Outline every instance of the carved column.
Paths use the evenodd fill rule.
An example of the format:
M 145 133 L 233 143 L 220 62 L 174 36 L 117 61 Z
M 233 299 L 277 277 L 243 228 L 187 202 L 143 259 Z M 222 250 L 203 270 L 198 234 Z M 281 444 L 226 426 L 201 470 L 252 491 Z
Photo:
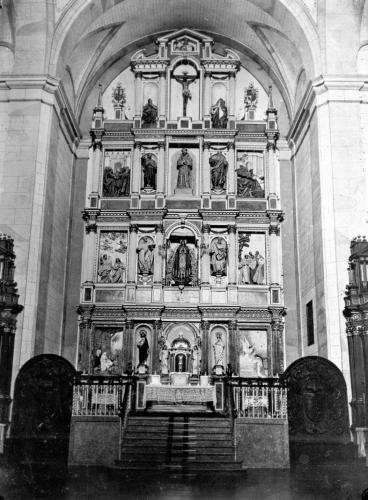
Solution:
M 202 175 L 202 193 L 205 194 L 209 194 L 211 189 L 210 182 L 210 176 L 209 155 L 209 151 L 210 143 L 208 142 L 204 142 L 203 145 L 203 154 Z
M 349 352 L 349 358 L 351 370 L 351 376 L 352 398 L 351 404 L 352 410 L 352 422 L 354 427 L 364 427 L 366 423 L 366 410 L 364 402 L 365 400 L 365 394 L 363 388 L 365 387 L 366 373 L 366 368 L 364 344 L 364 331 L 362 327 L 363 322 L 362 322 L 360 313 L 356 313 L 351 317 L 347 319 L 347 336 Z
M 236 190 L 236 185 L 235 164 L 235 146 L 233 142 L 229 142 L 227 146 L 228 152 L 228 174 L 227 178 L 228 194 L 235 194 Z
M 229 323 L 228 327 L 229 333 L 229 364 L 231 364 L 233 372 L 235 373 L 239 373 L 238 361 L 237 350 L 237 336 L 238 338 L 237 331 L 237 321 L 232 319 Z
M 210 251 L 209 245 L 210 241 L 209 235 L 211 230 L 210 225 L 204 224 L 202 227 L 203 239 L 203 243 L 201 246 L 201 256 L 202 260 L 201 265 L 201 285 L 209 285 L 210 277 L 210 255 L 209 251 Z
M 364 413 L 365 417 L 365 426 L 368 426 L 368 320 L 363 321 L 363 326 L 360 334 L 362 342 L 363 352 L 364 365 L 365 375 L 365 409 Z
M 137 255 L 137 253 L 138 226 L 132 223 L 129 228 L 130 232 L 129 246 L 128 261 L 128 265 L 127 280 L 128 284 L 135 284 L 136 280 Z
M 204 74 L 203 95 L 202 104 L 203 102 L 203 107 L 202 111 L 203 119 L 210 116 L 211 100 L 211 85 L 210 74 L 206 72 Z
M 135 72 L 135 116 L 140 119 L 142 112 L 142 74 L 141 72 L 137 72 L 136 74 Z
M 135 367 L 133 366 L 134 358 L 133 351 L 134 353 L 134 341 L 133 337 L 134 331 L 134 322 L 130 319 L 126 319 L 125 328 L 125 342 L 124 363 L 124 371 L 127 371 L 130 367 L 134 369 Z
M 279 209 L 280 201 L 279 199 L 280 195 L 280 170 L 276 147 L 268 147 L 266 155 L 268 167 L 269 179 L 269 200 L 274 199 L 273 203 L 275 206 L 271 205 L 272 202 L 270 200 L 270 208 Z
M 208 374 L 212 367 L 210 365 L 211 355 L 210 351 L 209 332 L 210 323 L 207 321 L 202 321 L 201 325 L 202 331 L 202 351 L 201 370 L 203 374 Z
M 161 119 L 165 120 L 166 116 L 166 73 L 162 72 L 159 77 L 159 113 L 160 119 Z
M 158 144 L 159 150 L 158 159 L 157 180 L 157 194 L 162 194 L 163 196 L 165 189 L 165 145 L 164 143 L 160 143 Z
M 229 76 L 229 116 L 233 117 L 235 116 L 236 108 L 236 101 L 235 80 L 235 75 L 236 74 L 232 73 Z
M 276 285 L 280 284 L 281 278 L 281 272 L 280 247 L 281 243 L 280 236 L 280 229 L 278 224 L 272 224 L 269 229 L 270 239 L 270 261 L 271 267 L 270 271 L 271 279 L 271 285 Z
M 154 251 L 154 271 L 153 280 L 154 284 L 158 284 L 161 285 L 162 281 L 162 258 L 161 253 L 163 242 L 163 228 L 162 224 L 155 226 L 156 238 L 156 243 Z
M 138 195 L 141 179 L 141 156 L 140 158 L 141 144 L 139 143 L 135 143 L 134 146 L 133 166 L 132 177 L 132 194 Z
M 92 326 L 92 322 L 90 318 L 83 318 L 79 325 L 80 332 L 79 347 L 79 355 L 78 370 L 85 374 L 92 374 L 93 370 L 92 358 L 93 358 Z
M 86 188 L 85 197 L 85 207 L 89 207 L 90 203 L 89 201 L 90 195 L 93 190 L 92 188 L 93 184 L 93 174 L 95 158 L 95 152 L 92 144 L 89 149 L 89 156 L 87 166 Z
M 273 318 L 271 322 L 272 336 L 272 376 L 277 376 L 284 372 L 284 357 L 283 338 L 284 326 L 280 315 L 275 312 Z
M 96 254 L 97 250 L 97 225 L 91 225 L 86 227 L 87 231 L 83 242 L 83 255 L 82 278 L 82 284 L 88 281 L 92 282 L 96 282 L 95 269 L 95 264 L 97 256 Z
M 152 343 L 152 364 L 151 373 L 155 374 L 160 372 L 160 359 L 159 361 L 160 346 L 159 342 L 161 338 L 162 324 L 161 320 L 155 320 L 154 325 L 154 331 Z
M 237 266 L 236 243 L 236 225 L 229 225 L 228 228 L 229 241 L 228 244 L 228 285 L 236 285 L 237 271 Z
M 101 141 L 95 141 L 93 147 L 94 152 L 93 155 L 93 166 L 92 181 L 91 192 L 96 193 L 98 193 L 100 175 L 100 171 L 102 162 L 102 152 L 103 146 Z

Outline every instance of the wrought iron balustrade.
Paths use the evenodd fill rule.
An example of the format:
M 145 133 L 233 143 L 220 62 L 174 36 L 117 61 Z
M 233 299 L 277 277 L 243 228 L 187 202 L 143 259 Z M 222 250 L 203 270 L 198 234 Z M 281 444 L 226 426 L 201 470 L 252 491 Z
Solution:
M 74 379 L 73 390 L 73 399 L 72 416 L 120 416 L 122 409 L 122 404 L 125 392 L 131 383 L 130 377 L 100 377 L 82 376 Z
M 265 379 L 257 379 L 233 377 L 229 382 L 233 392 L 234 409 L 237 417 L 256 418 L 287 419 L 287 389 L 284 383 L 278 379 L 269 378 Z

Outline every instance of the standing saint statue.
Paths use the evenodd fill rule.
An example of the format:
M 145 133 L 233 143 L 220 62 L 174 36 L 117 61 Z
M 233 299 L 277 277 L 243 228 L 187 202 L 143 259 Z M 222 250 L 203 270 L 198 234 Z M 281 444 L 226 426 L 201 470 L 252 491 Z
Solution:
M 211 172 L 211 186 L 213 190 L 221 191 L 225 189 L 227 173 L 228 163 L 225 157 L 220 151 L 210 157 L 209 161 Z
M 153 99 L 149 98 L 147 104 L 144 105 L 142 113 L 142 120 L 143 124 L 148 125 L 155 125 L 157 121 L 158 113 L 157 106 L 154 105 L 152 100 Z
M 212 240 L 210 255 L 211 255 L 211 274 L 215 276 L 226 276 L 227 250 L 227 244 L 224 238 L 217 237 Z
M 191 93 L 189 89 L 189 85 L 197 79 L 197 75 L 193 75 L 189 76 L 187 71 L 183 71 L 182 75 L 174 75 L 175 80 L 182 85 L 183 108 L 183 117 L 187 117 L 187 107 L 189 99 L 191 99 Z
M 211 113 L 211 118 L 212 128 L 216 128 L 223 129 L 227 128 L 228 116 L 227 107 L 226 107 L 224 99 L 221 98 L 220 97 L 214 106 L 212 106 Z
M 139 361 L 139 365 L 145 365 L 147 361 L 148 357 L 149 350 L 149 346 L 146 333 L 143 329 L 139 332 L 140 338 L 138 341 L 137 346 L 139 353 L 139 357 L 138 355 Z
M 150 238 L 144 236 L 140 241 L 139 249 L 137 249 L 138 257 L 138 273 L 141 274 L 149 274 L 147 275 L 153 274 L 154 254 L 153 250 L 155 246 Z
M 187 245 L 185 240 L 181 240 L 179 245 L 176 250 L 174 258 L 172 273 L 173 279 L 181 284 L 188 284 L 191 280 L 191 257 L 190 250 Z
M 142 188 L 147 189 L 156 190 L 156 181 L 157 163 L 152 153 L 148 153 L 142 156 L 141 162 L 143 169 L 144 186 Z
M 178 177 L 177 178 L 177 188 L 181 189 L 190 188 L 192 187 L 191 176 L 193 165 L 193 161 L 186 148 L 183 148 L 177 162 Z
M 213 346 L 214 356 L 214 362 L 215 366 L 223 366 L 224 364 L 225 346 L 224 342 L 222 338 L 222 334 L 221 333 L 217 333 L 216 337 L 216 341 Z

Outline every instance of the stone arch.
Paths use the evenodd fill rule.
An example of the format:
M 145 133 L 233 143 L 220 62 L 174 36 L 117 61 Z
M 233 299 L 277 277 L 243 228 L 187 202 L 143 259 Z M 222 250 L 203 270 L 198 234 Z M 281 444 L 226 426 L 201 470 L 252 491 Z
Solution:
M 368 63 L 368 41 L 367 41 L 363 44 L 362 44 L 358 52 L 357 59 L 357 69 L 358 73 L 365 74 L 367 73 Z
M 13 451 L 18 459 L 33 462 L 47 462 L 54 461 L 67 463 L 70 423 L 72 409 L 73 385 L 73 378 L 76 374 L 74 367 L 63 357 L 53 354 L 43 354 L 34 357 L 24 364 L 19 372 L 15 382 L 13 410 L 11 429 L 11 439 Z
M 336 365 L 327 359 L 317 356 L 307 356 L 297 360 L 290 365 L 284 373 L 283 378 L 288 387 L 288 407 L 291 456 L 296 460 L 316 461 L 336 457 L 339 447 L 349 444 L 349 427 L 348 408 L 346 384 L 342 373 Z

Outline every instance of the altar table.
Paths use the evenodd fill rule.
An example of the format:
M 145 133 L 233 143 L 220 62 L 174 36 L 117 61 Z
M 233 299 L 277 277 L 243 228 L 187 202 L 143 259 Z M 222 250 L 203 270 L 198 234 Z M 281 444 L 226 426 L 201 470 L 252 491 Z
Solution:
M 154 385 L 146 385 L 146 401 L 155 402 L 162 402 L 175 404 L 188 403 L 204 403 L 211 402 L 215 403 L 215 393 L 213 385 L 205 387 L 201 386 L 178 386 L 164 385 L 160 386 Z

